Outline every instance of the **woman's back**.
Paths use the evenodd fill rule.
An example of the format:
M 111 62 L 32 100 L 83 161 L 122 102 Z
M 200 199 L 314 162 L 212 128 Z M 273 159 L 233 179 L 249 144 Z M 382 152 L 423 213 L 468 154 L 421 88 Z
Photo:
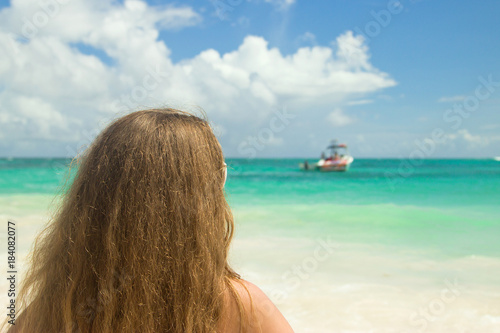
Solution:
M 253 333 L 270 332 L 293 333 L 292 328 L 280 312 L 266 295 L 255 285 L 247 281 L 241 279 L 237 281 L 233 280 L 231 283 L 238 295 L 238 297 L 245 309 L 245 318 L 242 320 L 236 298 L 229 290 L 226 290 L 223 314 L 217 328 L 217 333 L 231 333 L 240 332 Z M 18 325 L 10 328 L 8 333 L 25 333 L 19 329 L 19 324 L 23 322 L 23 315 L 17 320 Z
M 254 329 L 250 324 L 252 312 L 265 323 L 267 316 L 260 307 L 263 298 L 258 288 L 245 282 L 238 284 L 240 277 L 228 266 L 227 257 L 233 231 L 233 218 L 224 196 L 225 164 L 220 146 L 206 120 L 175 110 L 163 109 L 134 112 L 115 121 L 99 135 L 80 161 L 75 179 L 65 195 L 62 205 L 32 254 L 31 267 L 21 291 L 21 309 L 29 308 L 19 317 L 20 331 L 30 332 L 202 332 L 233 331 L 241 314 L 243 327 Z M 245 291 L 244 284 L 248 287 L 252 298 Z M 250 298 L 255 299 L 253 312 Z

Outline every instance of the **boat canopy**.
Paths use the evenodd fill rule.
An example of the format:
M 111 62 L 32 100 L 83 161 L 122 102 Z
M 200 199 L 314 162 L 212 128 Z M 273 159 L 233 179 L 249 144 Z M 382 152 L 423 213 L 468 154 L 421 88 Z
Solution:
M 347 148 L 347 145 L 345 144 L 333 144 L 335 145 L 331 145 L 327 148 L 330 149 L 343 148 Z

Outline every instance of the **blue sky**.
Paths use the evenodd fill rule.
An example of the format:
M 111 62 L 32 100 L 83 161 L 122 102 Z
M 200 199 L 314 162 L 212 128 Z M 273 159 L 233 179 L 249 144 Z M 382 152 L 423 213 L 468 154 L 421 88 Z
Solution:
M 13 3 L 1 2 L 0 21 L 0 122 L 2 127 L 0 156 L 70 156 L 87 144 L 103 126 L 115 117 L 135 109 L 165 105 L 188 109 L 203 108 L 212 120 L 227 157 L 316 157 L 334 137 L 348 143 L 354 157 L 500 157 L 500 65 L 499 60 L 500 2 L 407 0 L 403 1 L 205 0 L 176 2 L 162 1 L 82 1 L 52 0 L 52 7 L 41 8 L 39 1 L 19 0 Z M 124 103 L 122 96 L 137 96 L 149 66 L 161 68 L 165 74 L 155 89 L 147 90 L 146 96 Z M 280 126 L 275 126 L 277 114 L 293 114 Z M 432 135 L 437 129 L 443 133 L 437 141 Z

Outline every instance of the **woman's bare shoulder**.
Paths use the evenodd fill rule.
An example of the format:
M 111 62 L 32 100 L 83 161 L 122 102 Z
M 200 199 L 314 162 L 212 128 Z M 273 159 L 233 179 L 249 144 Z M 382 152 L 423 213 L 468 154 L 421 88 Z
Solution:
M 248 332 L 270 332 L 293 333 L 293 330 L 279 310 L 263 291 L 257 285 L 245 280 L 242 279 L 238 280 L 232 280 L 232 284 L 240 297 L 243 306 L 247 315 Z

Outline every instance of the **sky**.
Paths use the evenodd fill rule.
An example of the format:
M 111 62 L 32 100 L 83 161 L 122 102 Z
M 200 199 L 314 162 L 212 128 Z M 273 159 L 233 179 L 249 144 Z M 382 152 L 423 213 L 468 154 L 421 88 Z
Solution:
M 500 1 L 404 0 L 397 1 L 359 0 L 189 0 L 185 1 L 35 0 L 0 0 L 0 157 L 72 157 L 81 152 L 110 121 L 129 112 L 154 107 L 172 107 L 197 113 L 204 112 L 210 121 L 227 157 L 248 158 L 318 157 L 333 138 L 348 145 L 353 157 L 418 159 L 427 158 L 489 158 L 500 155 Z

